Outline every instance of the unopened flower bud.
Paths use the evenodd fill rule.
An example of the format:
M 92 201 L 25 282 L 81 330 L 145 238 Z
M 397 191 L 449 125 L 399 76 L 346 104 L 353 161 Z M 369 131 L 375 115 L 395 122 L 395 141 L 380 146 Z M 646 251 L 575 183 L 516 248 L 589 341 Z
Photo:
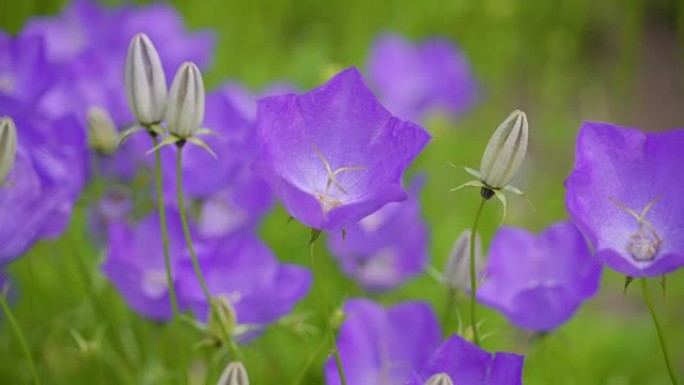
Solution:
M 443 372 L 441 372 L 430 377 L 424 384 L 425 385 L 454 385 L 453 381 L 449 375 Z
M 238 361 L 232 362 L 226 367 L 218 381 L 217 385 L 248 385 L 249 381 L 246 369 L 242 363 Z
M 106 110 L 100 107 L 91 107 L 88 111 L 87 115 L 88 131 L 88 139 L 90 147 L 101 154 L 112 154 L 116 149 L 118 145 L 118 133 L 110 115 Z
M 237 317 L 234 309 L 229 300 L 220 296 L 211 298 L 207 327 L 210 333 L 220 339 L 226 338 L 230 338 L 233 334 L 237 325 Z
M 5 179 L 11 170 L 14 164 L 17 147 L 17 135 L 15 123 L 10 117 L 4 117 L 0 118 L 0 186 L 4 183 Z
M 201 73 L 197 66 L 191 62 L 185 62 L 181 66 L 175 76 L 170 90 L 166 116 L 167 127 L 170 133 L 181 139 L 183 139 L 193 136 L 199 128 L 204 118 L 205 102 L 205 94 L 203 81 Z
M 489 187 L 495 189 L 499 189 L 504 187 L 509 184 L 519 169 L 526 154 L 528 141 L 528 123 L 527 118 L 524 112 L 517 110 L 511 113 L 508 117 L 497 129 L 491 138 L 484 152 L 481 163 L 480 172 L 481 180 Z
M 453 247 L 448 257 L 444 272 L 444 283 L 450 288 L 454 290 L 465 290 L 470 288 L 470 255 L 471 231 L 467 230 L 462 232 Z M 482 251 L 481 240 L 478 233 L 476 234 L 475 245 L 475 270 L 479 272 L 482 266 Z
M 167 97 L 167 89 L 165 76 L 160 58 L 153 44 L 147 35 L 142 32 L 133 37 L 128 48 L 125 67 L 125 85 L 129 107 L 137 120 L 143 125 L 149 125 L 160 122 L 164 115 Z

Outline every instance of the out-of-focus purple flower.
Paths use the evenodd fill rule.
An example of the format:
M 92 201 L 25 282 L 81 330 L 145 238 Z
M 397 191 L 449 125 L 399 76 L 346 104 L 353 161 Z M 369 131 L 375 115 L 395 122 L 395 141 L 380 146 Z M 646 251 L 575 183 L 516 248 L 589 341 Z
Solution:
M 341 327 L 337 341 L 347 383 L 358 385 L 402 385 L 411 378 L 411 373 L 424 365 L 434 350 L 439 346 L 441 340 L 439 324 L 428 304 L 419 302 L 406 302 L 387 309 L 369 300 L 361 299 L 350 299 L 344 305 L 345 320 Z M 326 381 L 327 385 L 336 385 L 341 383 L 334 360 L 332 357 L 327 363 L 325 369 Z
M 239 237 L 229 237 L 197 247 L 199 262 L 209 290 L 213 297 L 223 298 L 234 308 L 239 324 L 252 326 L 258 330 L 290 312 L 295 304 L 305 296 L 309 289 L 312 281 L 311 274 L 306 269 L 293 265 L 281 264 L 268 248 L 261 241 L 246 233 Z M 209 308 L 196 276 L 190 260 L 185 260 L 180 264 L 178 273 L 180 301 L 191 308 L 199 319 L 206 321 L 208 316 Z
M 268 182 L 291 216 L 312 228 L 331 231 L 343 229 L 376 211 L 387 203 L 406 199 L 407 195 L 400 184 L 403 171 L 429 140 L 427 132 L 417 125 L 397 119 L 381 106 L 356 69 L 352 67 L 342 72 L 320 87 L 300 95 L 292 94 L 261 99 L 258 103 L 257 129 L 263 144 L 262 151 L 253 166 L 254 170 Z
M 605 123 L 585 122 L 581 127 L 577 142 L 575 166 L 566 183 L 566 206 L 573 220 L 590 241 L 595 251 L 595 258 L 615 270 L 632 277 L 656 276 L 669 273 L 684 265 L 684 239 L 681 235 L 681 228 L 684 223 L 684 201 L 680 193 L 684 187 L 684 178 L 678 177 L 681 173 L 681 150 L 684 146 L 684 130 L 680 129 L 659 133 L 644 133 L 638 130 Z
M 60 64 L 63 68 L 58 79 L 63 86 L 50 90 L 41 102 L 42 108 L 57 116 L 74 111 L 85 129 L 88 108 L 98 107 L 108 111 L 117 127 L 122 128 L 134 120 L 127 107 L 123 79 L 125 56 L 130 39 L 137 33 L 144 32 L 152 39 L 159 53 L 168 79 L 172 79 L 177 68 L 183 61 L 192 61 L 203 67 L 210 65 L 214 44 L 213 34 L 207 31 L 188 33 L 179 14 L 170 5 L 156 4 L 145 6 L 125 6 L 117 8 L 107 8 L 87 0 L 77 0 L 66 6 L 59 16 L 34 18 L 30 20 L 20 36 L 46 39 L 49 60 Z M 140 164 L 150 164 L 153 158 L 143 156 L 151 145 L 150 140 L 143 135 L 134 135 L 111 157 L 101 157 L 99 164 L 101 173 L 130 180 Z
M 442 111 L 456 117 L 473 105 L 477 97 L 477 84 L 471 71 L 469 62 L 462 52 L 451 42 L 445 39 L 434 38 L 415 44 L 398 35 L 386 34 L 377 38 L 371 50 L 367 68 L 371 81 L 378 91 L 382 101 L 390 111 L 403 119 L 419 122 L 429 112 Z
M 552 330 L 568 320 L 575 312 L 584 300 L 591 298 L 598 289 L 601 272 L 601 266 L 593 259 L 582 235 L 570 221 L 555 223 L 538 235 L 517 228 L 503 227 L 497 232 L 490 246 L 488 265 L 484 274 L 485 278 L 477 293 L 479 301 L 502 312 L 516 326 L 530 330 L 545 332 Z
M 410 385 L 423 385 L 432 376 L 438 373 L 446 373 L 452 380 L 454 385 L 522 385 L 522 373 L 524 357 L 516 354 L 499 352 L 492 354 L 483 350 L 470 342 L 457 335 L 454 335 L 438 347 L 424 366 L 413 374 L 411 381 L 405 384 Z
M 297 92 L 297 88 L 292 84 L 285 82 L 278 82 L 270 84 L 260 91 L 255 93 L 244 87 L 241 83 L 231 82 L 222 87 L 222 91 L 247 119 L 251 122 L 256 121 L 257 111 L 257 99 L 265 97 L 282 95 Z
M 47 62 L 45 51 L 45 43 L 41 37 L 11 37 L 4 32 L 0 30 L 0 96 L 13 99 L 18 102 L 17 107 L 22 107 L 26 109 L 35 109 L 35 105 L 54 83 L 54 79 L 59 69 Z
M 162 243 L 162 238 L 158 213 L 154 212 L 145 217 L 137 226 L 132 226 L 120 220 L 109 223 L 108 236 L 109 245 L 106 259 L 101 268 L 126 301 L 135 311 L 149 318 L 157 320 L 169 320 L 172 316 Z M 169 249 L 172 267 L 174 285 L 178 285 L 178 264 L 185 256 L 185 244 L 179 215 L 174 210 L 167 210 L 167 222 L 170 245 Z
M 124 222 L 133 209 L 130 194 L 127 189 L 115 187 L 107 191 L 104 196 L 99 202 L 88 209 L 89 227 L 90 232 L 98 242 L 104 244 L 106 240 L 109 224 L 113 222 Z
M 417 178 L 413 182 L 409 192 L 409 197 L 406 201 L 389 203 L 374 213 L 346 228 L 346 236 L 339 234 L 331 234 L 328 244 L 332 253 L 340 262 L 345 273 L 353 277 L 364 287 L 374 291 L 394 288 L 409 278 L 422 272 L 427 259 L 428 247 L 428 229 L 421 215 L 419 195 L 424 178 Z

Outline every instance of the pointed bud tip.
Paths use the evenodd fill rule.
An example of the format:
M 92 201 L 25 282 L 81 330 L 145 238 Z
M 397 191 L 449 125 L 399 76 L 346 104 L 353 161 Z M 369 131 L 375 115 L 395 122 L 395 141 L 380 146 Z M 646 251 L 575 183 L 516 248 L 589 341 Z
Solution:
M 237 361 L 228 364 L 216 385 L 249 385 L 249 380 L 246 368 L 244 366 L 241 362 Z
M 138 33 L 131 40 L 126 57 L 124 76 L 127 100 L 132 113 L 140 124 L 150 125 L 161 121 L 165 112 L 167 95 L 167 91 L 165 75 L 159 55 L 154 45 L 148 36 L 143 33 Z
M 433 375 L 423 384 L 426 385 L 454 385 L 453 381 L 450 376 L 446 373 L 445 372 L 441 372 Z
M 489 187 L 493 189 L 500 189 L 508 185 L 517 173 L 527 152 L 528 136 L 529 129 L 526 114 L 520 110 L 515 110 L 501 123 L 492 136 L 485 149 L 481 162 L 480 172 L 482 181 Z
M 184 62 L 179 68 L 175 76 L 170 89 L 166 115 L 166 120 L 169 132 L 174 135 L 182 139 L 186 139 L 197 134 L 204 118 L 205 106 L 205 93 L 203 80 L 201 72 L 195 63 L 191 62 Z

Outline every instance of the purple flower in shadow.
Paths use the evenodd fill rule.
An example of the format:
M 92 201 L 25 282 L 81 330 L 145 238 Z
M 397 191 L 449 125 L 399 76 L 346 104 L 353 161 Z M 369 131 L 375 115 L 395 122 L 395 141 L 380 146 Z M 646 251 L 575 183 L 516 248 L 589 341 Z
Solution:
M 410 278 L 422 272 L 428 256 L 428 228 L 421 215 L 419 196 L 424 178 L 418 177 L 413 182 L 409 192 L 409 197 L 406 201 L 389 203 L 374 213 L 346 228 L 346 236 L 339 234 L 331 234 L 328 245 L 332 253 L 340 262 L 345 273 L 358 281 L 363 287 L 373 291 L 388 290 L 394 288 Z
M 401 385 L 411 378 L 411 373 L 423 365 L 440 343 L 441 338 L 439 325 L 429 305 L 421 302 L 406 302 L 387 309 L 369 300 L 361 299 L 350 299 L 344 305 L 345 320 L 341 327 L 338 337 L 338 344 L 347 383 L 357 385 Z M 335 385 L 341 384 L 334 359 L 330 357 L 325 367 L 326 384 Z
M 398 35 L 392 34 L 384 34 L 377 38 L 373 45 L 367 65 L 369 77 L 378 91 L 382 101 L 390 111 L 403 119 L 419 122 L 428 113 L 438 111 L 445 112 L 457 118 L 475 103 L 477 96 L 477 84 L 471 71 L 469 62 L 463 53 L 451 42 L 445 39 L 434 38 L 415 44 Z
M 436 349 L 425 365 L 413 374 L 413 378 L 405 385 L 424 385 L 431 376 L 440 373 L 445 373 L 450 377 L 455 385 L 522 385 L 523 357 L 518 354 L 497 352 L 493 354 L 485 351 L 468 341 L 457 335 L 454 335 Z
M 356 69 L 350 68 L 337 75 L 325 84 L 302 95 L 291 94 L 261 99 L 258 103 L 257 128 L 263 147 L 252 168 L 266 180 L 292 217 L 312 228 L 330 231 L 341 230 L 376 211 L 387 203 L 406 199 L 407 195 L 401 185 L 402 172 L 428 142 L 429 136 L 425 130 L 414 124 L 397 119 L 381 106 Z
M 684 130 L 680 129 L 659 133 L 644 133 L 638 130 L 605 123 L 585 122 L 581 127 L 577 142 L 575 166 L 565 183 L 566 189 L 566 207 L 576 225 L 587 236 L 595 251 L 595 258 L 619 272 L 632 277 L 656 276 L 669 273 L 684 265 L 684 238 L 681 231 L 684 208 L 681 192 L 684 187 L 684 178 L 678 177 L 681 173 L 682 148 L 684 148 Z
M 250 332 L 246 338 L 252 337 L 263 329 L 268 324 L 289 313 L 297 302 L 305 297 L 311 285 L 312 277 L 308 270 L 294 265 L 281 264 L 269 249 L 261 241 L 246 233 L 239 237 L 229 237 L 197 247 L 199 262 L 209 290 L 213 297 L 223 298 L 234 308 L 239 324 L 249 327 Z M 186 259 L 180 264 L 178 272 L 180 301 L 192 309 L 200 320 L 207 321 L 209 308 L 194 271 L 191 261 Z
M 478 300 L 484 304 L 500 311 L 514 324 L 519 327 L 540 332 L 547 332 L 556 328 L 571 318 L 582 302 L 594 296 L 598 289 L 602 268 L 593 258 L 582 235 L 570 221 L 555 223 L 538 235 L 517 228 L 503 227 L 496 234 L 490 245 L 488 265 L 484 273 L 485 278 L 477 292 Z
M 109 245 L 106 258 L 102 266 L 102 270 L 133 310 L 146 317 L 157 320 L 170 320 L 173 315 L 169 297 L 169 288 L 167 282 L 159 218 L 158 213 L 154 212 L 147 215 L 137 226 L 132 226 L 121 220 L 110 223 L 108 233 Z M 178 213 L 173 210 L 167 210 L 167 221 L 170 245 L 169 250 L 172 263 L 173 281 L 177 285 L 178 280 L 178 263 L 186 257 L 185 244 L 181 224 Z

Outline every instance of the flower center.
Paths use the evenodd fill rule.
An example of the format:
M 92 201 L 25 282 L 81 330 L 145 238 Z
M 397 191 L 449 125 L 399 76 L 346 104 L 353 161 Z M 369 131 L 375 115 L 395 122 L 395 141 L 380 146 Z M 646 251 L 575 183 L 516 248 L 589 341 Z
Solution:
M 343 203 L 340 199 L 331 195 L 331 189 L 333 186 L 340 192 L 346 195 L 347 191 L 341 184 L 337 178 L 338 175 L 344 172 L 364 170 L 366 167 L 359 166 L 345 167 L 341 167 L 334 170 L 333 169 L 329 162 L 315 144 L 313 146 L 314 150 L 323 163 L 327 173 L 327 179 L 324 191 L 315 193 L 315 196 L 321 205 L 322 209 L 326 213 L 342 205 Z
M 663 241 L 650 222 L 644 218 L 659 199 L 659 196 L 646 205 L 641 214 L 612 199 L 610 200 L 620 208 L 624 210 L 637 220 L 638 225 L 638 229 L 633 233 L 629 237 L 626 248 L 627 252 L 631 255 L 633 259 L 639 262 L 646 262 L 654 260 Z

